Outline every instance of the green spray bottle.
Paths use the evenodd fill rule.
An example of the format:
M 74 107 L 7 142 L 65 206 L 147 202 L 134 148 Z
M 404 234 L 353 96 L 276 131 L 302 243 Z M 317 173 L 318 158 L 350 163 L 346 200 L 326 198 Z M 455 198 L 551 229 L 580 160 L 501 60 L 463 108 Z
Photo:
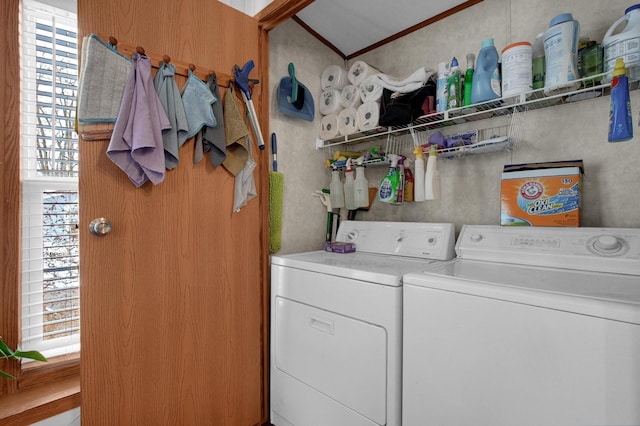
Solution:
M 387 174 L 381 181 L 378 194 L 378 199 L 383 202 L 394 203 L 397 199 L 398 189 L 400 181 L 399 182 L 398 164 L 399 156 L 394 154 L 388 154 L 391 164 Z

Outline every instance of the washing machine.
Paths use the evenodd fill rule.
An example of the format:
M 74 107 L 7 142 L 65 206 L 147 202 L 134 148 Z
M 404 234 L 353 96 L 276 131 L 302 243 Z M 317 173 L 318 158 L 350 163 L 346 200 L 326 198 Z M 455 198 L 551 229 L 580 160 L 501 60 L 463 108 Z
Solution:
M 271 330 L 270 405 L 271 423 L 277 426 L 346 426 L 401 425 L 402 276 L 411 271 L 417 271 L 455 257 L 455 232 L 453 224 L 355 221 L 342 221 L 337 233 L 337 241 L 355 244 L 356 251 L 352 253 L 317 251 L 271 257 Z
M 404 279 L 403 396 L 403 422 L 404 426 L 483 425 L 640 425 L 640 229 L 503 227 L 464 225 L 456 243 L 457 258 L 426 271 L 407 274 Z

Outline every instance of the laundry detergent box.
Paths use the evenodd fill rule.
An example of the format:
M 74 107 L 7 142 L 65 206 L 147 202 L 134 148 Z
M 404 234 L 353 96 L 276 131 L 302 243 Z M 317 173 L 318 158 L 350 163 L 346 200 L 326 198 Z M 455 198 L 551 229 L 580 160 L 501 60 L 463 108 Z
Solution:
M 575 227 L 580 226 L 580 210 L 583 167 L 582 160 L 506 165 L 503 170 L 501 185 L 501 225 L 510 226 L 560 226 Z

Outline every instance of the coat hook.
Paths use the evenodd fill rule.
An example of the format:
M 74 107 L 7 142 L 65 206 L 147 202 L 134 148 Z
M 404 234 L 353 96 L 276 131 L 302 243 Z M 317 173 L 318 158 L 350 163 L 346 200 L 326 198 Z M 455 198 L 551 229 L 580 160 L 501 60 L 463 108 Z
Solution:
M 162 60 L 167 64 L 169 64 L 171 60 L 171 58 L 167 55 L 163 55 L 163 56 Z
M 196 68 L 194 64 L 190 63 L 188 66 L 191 71 L 195 71 Z
M 143 47 L 139 46 L 136 47 L 136 52 L 141 55 L 145 55 L 145 49 Z
M 117 46 L 118 41 L 115 37 L 111 36 L 109 36 L 108 40 L 110 45 L 115 46 Z

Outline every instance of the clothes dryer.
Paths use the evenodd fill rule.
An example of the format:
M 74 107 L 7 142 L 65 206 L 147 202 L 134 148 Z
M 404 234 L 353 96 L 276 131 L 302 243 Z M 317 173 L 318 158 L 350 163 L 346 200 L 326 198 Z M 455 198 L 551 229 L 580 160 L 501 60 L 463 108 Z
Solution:
M 337 240 L 356 244 L 356 252 L 346 254 L 318 251 L 271 257 L 271 423 L 277 426 L 348 426 L 401 425 L 402 285 L 405 273 L 420 270 L 454 257 L 454 224 L 342 221 L 337 234 Z
M 404 281 L 403 394 L 403 422 L 404 426 L 443 425 L 639 425 L 640 418 L 640 229 L 501 227 L 468 225 L 463 227 L 456 245 L 457 258 L 426 271 L 407 274 Z

